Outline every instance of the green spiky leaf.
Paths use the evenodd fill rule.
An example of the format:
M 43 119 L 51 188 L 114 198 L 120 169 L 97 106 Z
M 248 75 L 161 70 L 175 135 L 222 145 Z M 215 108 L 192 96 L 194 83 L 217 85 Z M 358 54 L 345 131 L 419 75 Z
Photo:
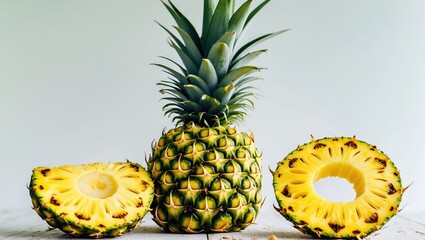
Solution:
M 239 8 L 233 15 L 230 19 L 229 22 L 229 31 L 235 32 L 237 36 L 239 36 L 243 28 L 248 17 L 249 8 L 250 8 L 252 1 L 253 0 L 249 0 L 247 1 L 239 7 Z
M 190 74 L 189 76 L 188 74 L 188 79 L 191 84 L 195 85 L 201 89 L 204 93 L 209 94 L 210 94 L 210 90 L 207 84 L 203 79 L 196 75 Z
M 202 33 L 201 42 L 203 44 L 204 50 L 206 44 L 208 32 L 211 24 L 211 20 L 215 9 L 214 0 L 204 0 L 203 17 Z
M 218 87 L 221 87 L 232 84 L 238 80 L 242 77 L 247 75 L 261 70 L 260 68 L 253 66 L 244 66 L 230 71 L 219 84 Z
M 218 83 L 218 79 L 217 74 L 213 65 L 209 59 L 203 59 L 200 66 L 198 74 L 200 78 L 204 79 L 208 86 L 210 90 L 210 91 L 215 89 L 217 87 Z
M 185 43 L 185 46 L 187 50 L 187 52 L 191 59 L 198 68 L 200 64 L 202 59 L 202 56 L 197 47 L 196 44 L 190 36 L 182 29 L 177 26 L 174 26 L 175 28 L 179 33 Z
M 184 49 L 185 47 L 185 46 L 181 40 L 174 34 L 164 26 L 158 22 L 156 20 L 155 23 L 156 23 L 169 34 L 171 38 L 175 41 L 180 48 Z
M 221 87 L 216 90 L 213 94 L 213 97 L 217 99 L 218 99 L 221 104 L 227 104 L 230 100 L 233 94 L 235 93 L 236 89 L 234 85 L 226 85 L 228 86 Z
M 266 48 L 261 50 L 259 50 L 247 53 L 247 54 L 233 61 L 230 67 L 231 70 L 235 69 L 242 66 L 246 65 L 263 53 L 267 52 Z
M 174 77 L 179 81 L 181 85 L 189 83 L 185 77 L 183 75 L 171 68 L 162 64 L 152 64 L 154 65 L 163 68 L 163 71 Z
M 171 59 L 167 57 L 161 56 L 159 56 L 159 57 L 171 62 L 172 63 L 178 67 L 181 71 L 181 72 L 183 75 L 187 75 L 187 71 L 182 65 Z
M 199 102 L 202 107 L 206 110 L 210 109 L 214 106 L 216 105 L 220 105 L 220 101 L 215 98 L 210 96 L 206 94 L 204 94 L 201 98 Z
M 272 33 L 266 34 L 259 37 L 249 42 L 244 45 L 237 51 L 233 57 L 233 60 L 238 59 L 238 56 L 245 52 L 245 51 L 250 49 L 252 47 L 266 40 L 274 37 L 280 34 L 289 30 L 290 29 L 285 29 L 287 30 L 283 30 Z
M 192 73 L 196 73 L 197 71 L 197 67 L 196 65 L 188 55 L 187 52 L 182 49 L 178 46 L 172 41 L 170 40 L 169 42 L 171 47 L 173 47 L 176 51 L 180 57 L 189 74 Z
M 162 2 L 167 9 L 173 17 L 180 28 L 182 29 L 189 34 L 198 47 L 198 49 L 202 49 L 200 41 L 200 38 L 196 30 L 190 21 L 178 10 L 173 3 L 169 0 L 169 5 L 162 1 Z
M 219 1 L 212 17 L 206 39 L 205 50 L 205 52 L 209 52 L 211 47 L 215 44 L 222 35 L 228 30 L 229 18 L 230 18 L 229 9 L 230 8 L 228 0 L 219 0 Z
M 191 84 L 188 84 L 184 85 L 184 87 L 186 90 L 188 94 L 188 98 L 193 101 L 198 102 L 205 93 L 205 92 L 202 91 L 202 89 L 195 85 Z
M 219 80 L 223 78 L 227 73 L 229 67 L 231 54 L 230 56 L 230 50 L 227 44 L 222 42 L 216 42 L 212 47 L 209 54 L 208 53 L 208 57 L 213 65 L 216 72 Z
M 260 4 L 249 14 L 245 23 L 243 27 L 244 28 L 246 28 L 250 21 L 254 18 L 257 13 L 261 11 L 262 8 L 270 2 L 270 0 L 266 0 L 264 1 Z

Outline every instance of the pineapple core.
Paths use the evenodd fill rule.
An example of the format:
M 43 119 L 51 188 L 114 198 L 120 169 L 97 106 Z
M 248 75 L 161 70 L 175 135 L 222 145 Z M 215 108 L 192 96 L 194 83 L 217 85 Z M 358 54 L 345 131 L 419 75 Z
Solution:
M 315 175 L 313 181 L 315 182 L 321 179 L 328 177 L 337 177 L 342 178 L 353 184 L 356 195 L 356 199 L 360 197 L 365 191 L 365 184 L 364 177 L 363 173 L 354 167 L 350 164 L 342 162 L 335 162 L 326 165 L 319 170 Z
M 102 173 L 97 172 L 93 172 L 81 176 L 78 180 L 77 185 L 80 191 L 87 196 L 95 198 L 104 199 L 109 197 L 113 195 L 117 190 L 118 185 L 115 179 L 110 175 Z

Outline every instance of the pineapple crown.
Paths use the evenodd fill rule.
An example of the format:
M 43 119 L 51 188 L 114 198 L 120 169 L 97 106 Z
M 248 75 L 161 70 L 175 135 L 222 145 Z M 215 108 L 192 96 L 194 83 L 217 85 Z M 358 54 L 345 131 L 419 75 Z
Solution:
M 212 0 L 204 0 L 202 33 L 201 37 L 192 24 L 170 0 L 167 2 L 162 2 L 177 24 L 174 28 L 179 37 L 162 25 L 158 23 L 170 36 L 169 41 L 170 46 L 176 51 L 181 60 L 181 64 L 167 57 L 160 56 L 171 63 L 174 67 L 156 63 L 170 77 L 157 83 L 163 88 L 159 91 L 166 95 L 161 99 L 169 102 L 162 107 L 166 115 L 174 115 L 173 121 L 185 124 L 192 122 L 204 126 L 227 125 L 244 120 L 247 110 L 253 109 L 254 105 L 252 98 L 256 96 L 254 87 L 248 84 L 260 78 L 251 75 L 262 69 L 247 63 L 266 51 L 265 49 L 250 51 L 253 46 L 265 40 L 280 34 L 286 30 L 265 34 L 241 45 L 239 41 L 242 34 L 251 20 L 270 0 L 265 0 L 254 9 L 249 11 L 252 0 L 247 0 L 236 9 L 235 0 L 219 0 L 217 4 Z

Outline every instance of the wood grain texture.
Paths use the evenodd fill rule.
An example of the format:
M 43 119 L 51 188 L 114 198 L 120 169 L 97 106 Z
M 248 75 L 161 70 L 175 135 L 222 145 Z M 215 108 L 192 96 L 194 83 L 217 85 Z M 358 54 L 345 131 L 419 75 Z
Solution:
M 186 239 L 190 240 L 194 239 L 205 240 L 270 240 L 274 239 L 291 240 L 313 239 L 301 233 L 292 227 L 290 223 L 283 219 L 279 214 L 272 212 L 266 212 L 258 217 L 257 223 L 240 232 L 217 234 L 176 234 L 166 233 L 153 222 L 150 215 L 147 215 L 140 226 L 133 231 L 116 239 L 136 239 L 140 240 L 171 239 L 175 240 Z M 48 225 L 31 209 L 27 209 L 11 210 L 6 209 L 0 210 L 0 239 L 76 239 L 67 235 L 56 229 L 49 229 Z M 366 238 L 372 240 L 416 240 L 425 239 L 425 213 L 421 212 L 413 213 L 415 212 L 407 213 L 401 212 L 387 223 L 384 228 L 374 233 Z

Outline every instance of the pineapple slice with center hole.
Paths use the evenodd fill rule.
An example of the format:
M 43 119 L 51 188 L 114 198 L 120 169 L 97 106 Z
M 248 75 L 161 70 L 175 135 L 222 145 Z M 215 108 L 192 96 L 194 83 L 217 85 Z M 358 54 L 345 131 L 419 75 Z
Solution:
M 399 172 L 388 156 L 374 146 L 355 138 L 337 137 L 314 140 L 295 149 L 280 162 L 273 173 L 273 186 L 279 207 L 275 209 L 293 223 L 296 228 L 305 233 L 321 238 L 362 238 L 379 229 L 392 217 L 398 213 L 398 209 L 404 190 L 402 186 Z M 336 177 L 345 179 L 353 185 L 356 194 L 355 199 L 346 202 L 338 201 L 330 201 L 321 196 L 315 191 L 314 183 L 326 177 Z

